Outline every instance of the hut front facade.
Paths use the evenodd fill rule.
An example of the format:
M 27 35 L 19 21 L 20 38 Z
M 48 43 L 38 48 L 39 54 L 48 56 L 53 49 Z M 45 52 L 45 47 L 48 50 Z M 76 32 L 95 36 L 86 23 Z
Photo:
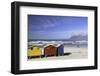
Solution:
M 33 47 L 29 49 L 28 50 L 28 55 L 29 57 L 34 56 L 32 57 L 37 56 L 41 56 L 42 54 L 42 49 L 38 47 Z
M 55 46 L 51 45 L 48 46 L 44 48 L 44 53 L 45 57 L 50 56 L 56 56 L 56 52 L 57 48 Z
M 61 45 L 57 47 L 57 55 L 59 56 L 60 55 L 64 55 L 64 47 L 65 46 Z

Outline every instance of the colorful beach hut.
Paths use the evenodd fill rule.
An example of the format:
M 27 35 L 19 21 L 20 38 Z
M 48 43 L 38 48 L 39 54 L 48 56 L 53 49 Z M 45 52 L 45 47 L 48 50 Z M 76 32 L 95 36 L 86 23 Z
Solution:
M 56 52 L 57 48 L 56 47 L 52 45 L 49 45 L 44 48 L 44 53 L 45 57 L 50 56 L 56 56 Z
M 57 45 L 57 56 L 62 55 L 64 55 L 64 46 L 63 45 L 59 45 L 58 47 Z
M 41 48 L 37 46 L 38 47 L 34 46 L 36 47 L 29 48 L 28 51 L 28 57 L 34 57 L 38 56 L 41 57 L 42 53 L 42 49 Z

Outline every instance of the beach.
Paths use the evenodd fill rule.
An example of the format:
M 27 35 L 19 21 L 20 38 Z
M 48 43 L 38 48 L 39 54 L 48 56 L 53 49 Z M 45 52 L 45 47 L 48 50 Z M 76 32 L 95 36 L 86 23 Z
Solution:
M 59 56 L 46 57 L 42 58 L 38 58 L 28 59 L 33 61 L 35 60 L 38 61 L 53 60 L 57 60 L 61 59 L 59 60 L 66 59 L 79 59 L 88 58 L 88 48 L 86 47 L 78 47 L 74 45 L 75 46 L 64 45 L 64 53 L 71 53 L 69 55 Z

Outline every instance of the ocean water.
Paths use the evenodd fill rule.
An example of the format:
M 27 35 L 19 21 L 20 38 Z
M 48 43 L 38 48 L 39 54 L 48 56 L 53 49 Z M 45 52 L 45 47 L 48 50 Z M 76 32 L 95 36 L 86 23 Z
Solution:
M 55 45 L 60 44 L 61 44 L 67 47 L 73 47 L 86 48 L 88 47 L 87 41 L 29 41 L 28 44 L 28 48 L 34 45 L 37 46 L 42 46 L 42 47 L 48 44 L 57 44 Z

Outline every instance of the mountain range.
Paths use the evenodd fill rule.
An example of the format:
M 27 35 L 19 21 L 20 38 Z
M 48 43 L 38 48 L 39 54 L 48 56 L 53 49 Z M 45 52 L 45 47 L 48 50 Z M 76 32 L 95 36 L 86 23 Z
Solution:
M 73 35 L 75 36 L 71 36 L 68 40 L 75 41 L 79 41 L 83 40 L 87 41 L 88 40 L 88 36 L 86 35 Z

